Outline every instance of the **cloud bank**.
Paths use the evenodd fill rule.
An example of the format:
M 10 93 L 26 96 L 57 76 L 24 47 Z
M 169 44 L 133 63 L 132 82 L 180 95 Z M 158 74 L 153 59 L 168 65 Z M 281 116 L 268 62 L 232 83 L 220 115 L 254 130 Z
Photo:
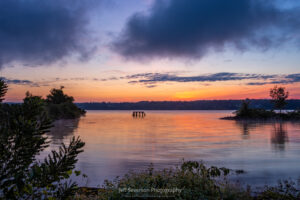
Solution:
M 163 73 L 147 73 L 130 75 L 125 77 L 125 78 L 130 79 L 140 79 L 136 81 L 130 81 L 130 83 L 147 83 L 168 82 L 208 82 L 227 81 L 248 80 L 252 79 L 257 80 L 264 80 L 277 77 L 275 76 L 277 75 L 271 75 L 251 74 L 235 73 L 225 72 L 222 72 L 218 73 L 204 75 L 196 76 L 178 76 L 173 74 Z
M 112 44 L 114 50 L 127 58 L 138 59 L 158 57 L 167 57 L 200 58 L 206 55 L 210 51 L 222 51 L 227 45 L 233 47 L 238 50 L 243 51 L 253 48 L 264 50 L 291 40 L 300 32 L 300 7 L 292 6 L 288 8 L 279 7 L 275 0 L 168 0 L 157 0 L 148 13 L 135 13 L 128 21 L 123 31 L 116 40 Z M 285 4 L 284 0 L 279 0 L 279 3 Z
M 88 0 L 83 1 L 75 0 L 73 1 L 63 0 L 0 0 L 0 68 L 7 64 L 15 61 L 23 64 L 32 66 L 48 64 L 62 59 L 67 56 L 78 54 L 80 59 L 86 59 L 92 52 L 93 48 L 87 46 L 86 41 L 88 37 L 87 31 L 88 17 L 88 11 L 97 4 L 96 1 Z
M 124 77 L 120 77 L 120 79 L 128 79 L 130 84 L 139 84 L 144 85 L 149 88 L 155 87 L 157 83 L 172 82 L 178 82 L 182 83 L 189 82 L 198 82 L 200 83 L 230 81 L 240 81 L 244 80 L 246 85 L 255 85 L 278 84 L 285 84 L 300 83 L 300 74 L 277 75 L 253 74 L 239 73 L 221 72 L 219 73 L 210 74 L 195 76 L 180 76 L 169 73 L 145 73 L 129 75 Z
M 31 87 L 51 86 L 55 88 L 55 84 L 61 84 L 65 82 L 74 81 L 78 82 L 81 81 L 90 81 L 101 82 L 110 81 L 127 80 L 129 84 L 139 84 L 144 86 L 148 88 L 152 88 L 157 87 L 159 83 L 172 82 L 185 83 L 190 82 L 194 82 L 203 83 L 203 85 L 214 82 L 221 82 L 238 81 L 234 83 L 253 86 L 257 85 L 278 84 L 287 84 L 300 83 L 300 73 L 290 74 L 254 74 L 242 73 L 222 72 L 218 73 L 206 74 L 195 76 L 183 76 L 177 75 L 173 72 L 168 72 L 166 73 L 141 73 L 118 77 L 100 78 L 77 77 L 69 78 L 56 78 L 47 80 L 33 81 L 29 80 L 13 79 L 4 77 L 0 77 L 0 79 L 3 79 L 6 83 L 14 85 L 27 85 Z M 245 82 L 238 82 L 243 81 Z
M 36 83 L 32 81 L 28 80 L 13 79 L 9 79 L 4 77 L 0 77 L 0 80 L 4 80 L 7 84 L 22 85 L 28 85 L 34 87 L 38 87 L 40 86 Z

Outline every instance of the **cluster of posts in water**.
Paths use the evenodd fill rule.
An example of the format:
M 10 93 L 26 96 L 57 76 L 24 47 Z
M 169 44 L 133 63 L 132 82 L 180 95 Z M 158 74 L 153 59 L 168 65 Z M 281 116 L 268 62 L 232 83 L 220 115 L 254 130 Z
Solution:
M 144 111 L 133 111 L 132 116 L 135 118 L 144 118 L 146 115 Z

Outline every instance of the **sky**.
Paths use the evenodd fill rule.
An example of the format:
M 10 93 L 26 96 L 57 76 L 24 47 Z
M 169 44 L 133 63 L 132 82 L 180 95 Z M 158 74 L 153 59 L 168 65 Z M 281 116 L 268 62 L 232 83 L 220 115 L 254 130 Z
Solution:
M 72 0 L 37 0 L 2 0 L 0 6 L 0 77 L 8 83 L 9 90 L 6 96 L 6 102 L 21 102 L 26 92 L 45 97 L 51 89 L 63 86 L 66 93 L 73 96 L 77 102 L 170 101 L 180 101 L 210 99 L 268 98 L 269 89 L 277 85 L 285 87 L 290 93 L 290 98 L 300 98 L 300 48 L 300 2 L 296 0 L 131 0 Z

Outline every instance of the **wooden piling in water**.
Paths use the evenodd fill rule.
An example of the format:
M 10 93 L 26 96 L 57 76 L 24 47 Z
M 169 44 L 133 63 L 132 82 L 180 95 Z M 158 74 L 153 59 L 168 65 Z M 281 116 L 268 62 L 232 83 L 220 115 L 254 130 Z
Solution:
M 145 112 L 143 111 L 133 111 L 132 116 L 135 117 L 142 117 L 142 118 L 146 116 Z

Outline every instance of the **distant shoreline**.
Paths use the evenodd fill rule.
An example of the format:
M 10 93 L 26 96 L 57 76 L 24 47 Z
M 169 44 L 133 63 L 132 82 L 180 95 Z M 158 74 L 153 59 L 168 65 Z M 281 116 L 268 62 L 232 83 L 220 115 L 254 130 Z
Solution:
M 83 109 L 88 110 L 237 110 L 241 107 L 242 100 L 200 100 L 196 101 L 152 101 L 130 102 L 115 103 L 107 102 L 100 102 L 80 103 L 76 103 L 77 106 Z M 251 107 L 253 108 L 269 110 L 273 109 L 273 105 L 269 99 L 251 99 Z M 298 99 L 287 100 L 287 106 L 284 108 L 287 110 L 295 110 L 300 109 L 300 100 Z

